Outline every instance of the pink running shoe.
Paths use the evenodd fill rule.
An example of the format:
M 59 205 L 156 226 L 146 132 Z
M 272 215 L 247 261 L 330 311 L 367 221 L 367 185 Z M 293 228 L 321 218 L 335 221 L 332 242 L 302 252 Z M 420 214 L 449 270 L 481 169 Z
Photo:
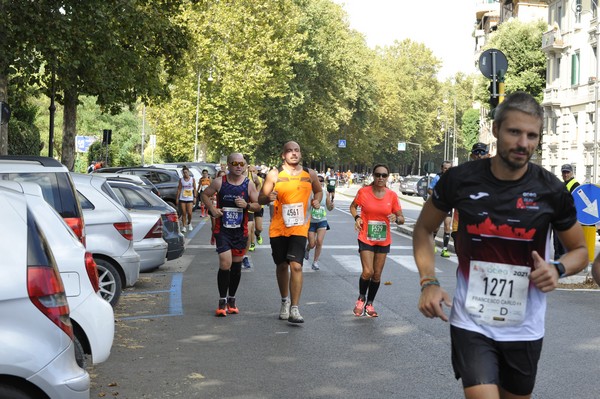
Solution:
M 375 310 L 372 304 L 368 304 L 365 308 L 365 312 L 368 317 L 378 317 L 378 313 Z
M 365 301 L 359 298 L 356 302 L 355 307 L 353 311 L 354 315 L 358 317 L 363 315 L 365 310 Z

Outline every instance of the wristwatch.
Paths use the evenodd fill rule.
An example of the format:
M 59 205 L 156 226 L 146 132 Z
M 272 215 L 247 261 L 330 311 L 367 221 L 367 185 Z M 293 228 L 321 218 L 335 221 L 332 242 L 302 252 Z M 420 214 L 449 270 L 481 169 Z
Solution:
M 558 273 L 560 279 L 566 275 L 566 271 L 565 267 L 563 263 L 559 261 L 551 261 L 550 263 L 555 267 Z

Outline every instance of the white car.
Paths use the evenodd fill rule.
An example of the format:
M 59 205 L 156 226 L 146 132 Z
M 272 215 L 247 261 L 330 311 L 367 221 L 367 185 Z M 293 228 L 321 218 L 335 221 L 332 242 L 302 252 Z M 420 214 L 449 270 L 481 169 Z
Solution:
M 10 189 L 22 194 L 22 199 L 26 201 L 29 207 L 34 213 L 39 222 L 53 251 L 63 282 L 68 300 L 73 327 L 76 339 L 76 357 L 81 367 L 86 365 L 84 354 L 91 355 L 93 364 L 104 362 L 109 357 L 114 335 L 114 315 L 112 307 L 98 293 L 99 289 L 97 268 L 92 256 L 81 243 L 63 219 L 44 199 L 40 186 L 34 183 L 9 181 L 0 182 L 0 190 Z
M 86 236 L 86 249 L 92 253 L 99 271 L 100 287 L 100 294 L 114 307 L 118 302 L 123 288 L 134 285 L 139 278 L 140 266 L 140 256 L 135 250 L 133 244 L 133 228 L 131 216 L 118 202 L 105 178 L 97 174 L 84 174 L 70 173 L 75 185 L 83 211 Z
M 89 399 L 90 375 L 77 364 L 75 357 L 73 328 L 69 314 L 69 307 L 61 277 L 50 245 L 47 241 L 47 235 L 40 226 L 42 217 L 35 215 L 22 194 L 3 188 L 0 192 L 0 260 L 0 319 L 2 323 L 0 330 L 0 398 L 56 398 Z

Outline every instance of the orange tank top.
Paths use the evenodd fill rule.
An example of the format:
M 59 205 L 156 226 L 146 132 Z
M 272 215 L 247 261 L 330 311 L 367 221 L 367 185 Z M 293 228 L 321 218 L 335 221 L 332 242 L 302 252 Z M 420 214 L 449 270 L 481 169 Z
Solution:
M 307 235 L 310 223 L 309 200 L 312 193 L 312 184 L 310 174 L 308 168 L 303 168 L 301 172 L 297 175 L 291 175 L 287 171 L 280 167 L 277 181 L 274 187 L 274 191 L 277 191 L 277 198 L 274 202 L 274 213 L 270 224 L 269 237 L 275 237 L 284 236 L 288 237 L 294 235 L 307 237 Z

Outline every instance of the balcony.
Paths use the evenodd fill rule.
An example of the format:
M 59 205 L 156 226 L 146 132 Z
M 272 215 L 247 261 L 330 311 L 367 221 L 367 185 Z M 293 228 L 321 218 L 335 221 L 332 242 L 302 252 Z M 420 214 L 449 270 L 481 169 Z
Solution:
M 558 53 L 563 51 L 567 47 L 561 35 L 559 30 L 553 29 L 552 31 L 546 32 L 542 35 L 542 51 L 548 53 L 553 52 Z

